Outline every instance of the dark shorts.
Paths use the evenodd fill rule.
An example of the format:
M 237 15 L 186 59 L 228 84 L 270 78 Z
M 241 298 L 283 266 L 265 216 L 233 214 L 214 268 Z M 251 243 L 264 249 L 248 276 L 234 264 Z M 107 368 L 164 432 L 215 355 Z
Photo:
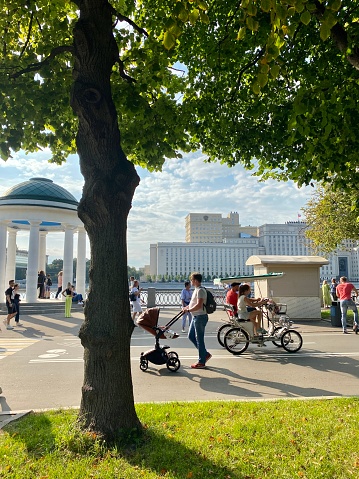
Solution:
M 8 312 L 8 314 L 11 314 L 15 312 L 15 308 L 13 303 L 10 307 L 9 303 L 6 303 Z

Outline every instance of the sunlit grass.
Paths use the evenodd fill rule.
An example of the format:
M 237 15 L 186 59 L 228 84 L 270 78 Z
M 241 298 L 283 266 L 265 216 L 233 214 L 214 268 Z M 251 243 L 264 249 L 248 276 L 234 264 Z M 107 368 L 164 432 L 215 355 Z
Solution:
M 133 437 L 131 443 L 123 447 L 107 446 L 91 434 L 81 433 L 76 426 L 77 411 L 47 412 L 28 416 L 20 421 L 7 426 L 0 437 L 0 477 L 19 479 L 35 478 L 50 479 L 114 478 L 119 479 L 146 478 L 195 479 L 216 479 L 305 478 L 346 479 L 359 477 L 359 452 L 357 446 L 359 438 L 358 410 L 359 398 L 339 398 L 331 400 L 282 400 L 266 402 L 216 402 L 145 404 L 137 404 L 137 413 L 144 427 L 144 435 L 140 438 Z

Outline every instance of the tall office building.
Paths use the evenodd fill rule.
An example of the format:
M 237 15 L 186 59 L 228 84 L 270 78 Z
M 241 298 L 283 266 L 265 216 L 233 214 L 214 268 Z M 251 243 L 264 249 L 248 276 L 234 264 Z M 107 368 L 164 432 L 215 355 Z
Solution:
M 221 243 L 224 241 L 230 243 L 232 239 L 237 239 L 243 236 L 257 236 L 258 234 L 257 227 L 249 226 L 241 226 L 239 222 L 239 214 L 236 212 L 230 212 L 224 219 L 221 214 L 194 213 L 190 213 L 185 217 L 186 240 L 187 243 Z

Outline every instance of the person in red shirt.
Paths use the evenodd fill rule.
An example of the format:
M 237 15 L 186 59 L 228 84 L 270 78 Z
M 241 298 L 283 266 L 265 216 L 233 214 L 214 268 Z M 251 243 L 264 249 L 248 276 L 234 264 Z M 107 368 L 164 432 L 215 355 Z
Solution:
M 356 334 L 358 333 L 358 323 L 359 325 L 358 316 L 358 312 L 357 307 L 355 303 L 352 298 L 352 291 L 354 291 L 358 297 L 358 291 L 352 283 L 347 282 L 347 278 L 344 276 L 340 278 L 340 282 L 336 288 L 336 294 L 340 302 L 341 314 L 341 320 L 344 334 L 348 334 L 347 327 L 346 316 L 347 318 L 347 310 L 349 309 L 353 310 L 354 314 L 354 320 L 353 329 Z
M 232 283 L 226 295 L 226 303 L 233 306 L 235 316 L 237 313 L 238 308 L 237 305 L 238 299 L 238 295 L 240 283 Z

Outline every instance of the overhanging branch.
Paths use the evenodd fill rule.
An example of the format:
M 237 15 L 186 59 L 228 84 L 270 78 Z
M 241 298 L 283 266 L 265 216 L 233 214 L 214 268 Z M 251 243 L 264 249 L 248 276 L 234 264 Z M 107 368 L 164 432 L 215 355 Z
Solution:
M 147 38 L 149 35 L 146 30 L 139 26 L 133 21 L 129 18 L 119 13 L 116 9 L 111 6 L 110 7 L 111 11 L 114 16 L 120 21 L 124 21 L 134 28 L 137 32 L 146 36 Z
M 233 101 L 236 94 L 239 89 L 241 83 L 242 77 L 245 72 L 256 64 L 260 58 L 264 55 L 265 51 L 265 46 L 260 49 L 260 50 L 254 57 L 252 61 L 249 62 L 240 69 L 236 83 L 236 84 L 232 93 L 231 97 L 231 101 Z
M 134 83 L 137 81 L 132 77 L 130 76 L 125 72 L 124 65 L 123 61 L 119 58 L 118 57 L 117 62 L 119 66 L 119 70 L 121 78 L 125 79 L 125 80 L 130 83 Z
M 24 74 L 29 73 L 35 71 L 41 70 L 41 68 L 47 65 L 55 58 L 59 55 L 66 52 L 74 53 L 74 46 L 60 46 L 54 48 L 51 52 L 49 56 L 42 61 L 30 64 L 25 68 L 22 69 L 17 72 L 10 75 L 10 78 L 15 79 L 23 75 Z

